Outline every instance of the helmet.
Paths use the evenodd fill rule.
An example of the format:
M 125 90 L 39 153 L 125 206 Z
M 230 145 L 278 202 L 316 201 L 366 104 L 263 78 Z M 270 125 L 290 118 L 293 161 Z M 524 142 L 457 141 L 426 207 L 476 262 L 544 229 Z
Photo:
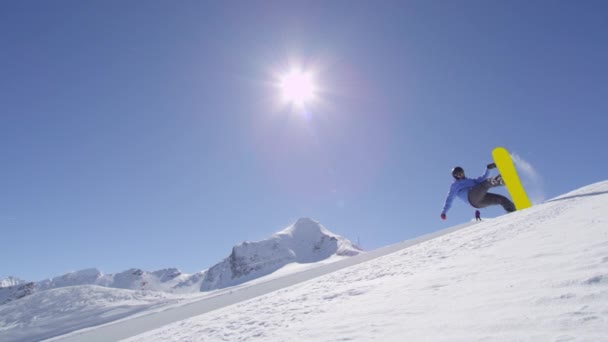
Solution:
M 461 174 L 463 178 L 464 176 L 464 171 L 462 167 L 458 166 L 452 169 L 452 176 L 456 179 L 460 179 L 456 176 L 459 174 Z

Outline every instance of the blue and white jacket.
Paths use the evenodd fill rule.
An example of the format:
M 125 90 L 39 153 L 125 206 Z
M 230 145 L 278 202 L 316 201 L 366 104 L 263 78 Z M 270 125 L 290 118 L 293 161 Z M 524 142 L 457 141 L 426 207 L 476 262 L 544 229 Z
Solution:
M 484 173 L 479 177 L 475 179 L 466 178 L 458 180 L 455 179 L 451 185 L 443 207 L 442 213 L 446 214 L 451 207 L 455 195 L 466 203 L 469 204 L 468 198 L 468 194 L 471 188 L 487 179 L 489 175 L 489 169 L 486 169 Z

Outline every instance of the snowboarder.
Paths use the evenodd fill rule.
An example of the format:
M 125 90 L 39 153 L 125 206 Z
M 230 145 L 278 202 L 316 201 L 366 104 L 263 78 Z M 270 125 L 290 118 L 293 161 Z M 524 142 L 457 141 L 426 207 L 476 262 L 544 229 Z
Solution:
M 480 212 L 479 210 L 475 210 L 475 217 L 476 221 L 481 221 Z
M 505 184 L 500 175 L 492 178 L 488 178 L 490 169 L 496 168 L 496 164 L 491 162 L 487 167 L 483 175 L 475 179 L 466 178 L 463 168 L 458 166 L 452 169 L 452 175 L 455 180 L 451 185 L 441 213 L 441 219 L 445 220 L 447 218 L 446 214 L 453 202 L 454 196 L 458 196 L 461 199 L 475 208 L 482 208 L 493 205 L 500 205 L 508 212 L 512 212 L 516 210 L 515 205 L 507 198 L 501 195 L 492 193 L 488 193 L 488 189 Z

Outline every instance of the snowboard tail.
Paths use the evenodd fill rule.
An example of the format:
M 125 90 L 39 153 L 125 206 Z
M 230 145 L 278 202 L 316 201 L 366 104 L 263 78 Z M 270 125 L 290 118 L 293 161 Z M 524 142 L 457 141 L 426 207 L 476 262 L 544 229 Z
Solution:
M 532 205 L 522 185 L 511 157 L 508 151 L 502 147 L 497 147 L 492 152 L 493 159 L 504 181 L 506 187 L 517 209 L 520 210 L 531 207 Z

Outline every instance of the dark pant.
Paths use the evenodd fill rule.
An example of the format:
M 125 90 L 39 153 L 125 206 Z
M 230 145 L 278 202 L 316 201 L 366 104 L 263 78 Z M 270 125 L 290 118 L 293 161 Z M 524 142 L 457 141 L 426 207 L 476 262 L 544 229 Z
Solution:
M 488 190 L 493 187 L 499 185 L 493 185 L 489 179 L 486 180 L 472 188 L 469 192 L 468 197 L 469 202 L 473 207 L 478 208 L 482 208 L 493 205 L 500 205 L 508 212 L 512 212 L 516 210 L 515 205 L 507 198 L 501 195 L 492 193 L 488 193 Z

